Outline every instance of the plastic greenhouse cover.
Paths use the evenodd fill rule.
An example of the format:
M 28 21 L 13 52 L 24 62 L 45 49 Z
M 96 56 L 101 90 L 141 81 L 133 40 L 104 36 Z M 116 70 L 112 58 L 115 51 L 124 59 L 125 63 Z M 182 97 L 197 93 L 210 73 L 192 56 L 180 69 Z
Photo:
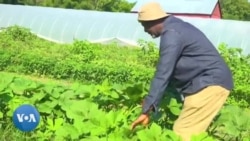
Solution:
M 55 8 L 14 5 L 6 5 L 0 4 L 0 28 L 15 25 L 26 27 L 31 29 L 31 31 L 39 36 L 49 40 L 61 43 L 71 43 L 74 39 L 83 40 L 87 40 L 93 42 L 99 42 L 106 43 L 114 41 L 127 45 L 138 45 L 137 42 L 140 39 L 153 42 L 159 45 L 159 38 L 153 39 L 146 33 L 144 31 L 143 27 L 137 21 L 137 14 L 131 13 L 120 13 L 104 12 L 80 10 L 67 9 Z M 250 22 L 242 21 L 197 18 L 179 17 L 182 19 L 194 25 L 206 34 L 206 35 L 216 47 L 221 43 L 225 43 L 231 47 L 239 47 L 243 49 L 244 53 L 250 54 L 250 40 L 249 36 L 250 30 Z

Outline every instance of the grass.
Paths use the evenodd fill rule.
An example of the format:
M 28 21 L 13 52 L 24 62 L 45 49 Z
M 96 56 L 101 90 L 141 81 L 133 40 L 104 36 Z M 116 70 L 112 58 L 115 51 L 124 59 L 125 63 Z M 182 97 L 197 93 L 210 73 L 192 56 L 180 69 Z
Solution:
M 0 71 L 0 73 L 1 75 L 12 76 L 18 77 L 31 80 L 36 82 L 43 83 L 50 83 L 62 86 L 69 86 L 73 83 L 77 81 L 75 80 L 64 80 L 54 79 L 46 77 L 42 77 L 42 76 L 40 77 L 36 75 L 28 75 L 16 73 L 10 72 Z M 80 82 L 80 83 L 84 84 L 81 82 Z
M 14 125 L 14 124 L 11 123 L 13 122 L 7 122 L 10 123 L 6 126 L 7 127 L 3 129 L 2 127 L 0 130 L 0 140 L 3 141 L 25 141 L 30 140 L 28 141 L 33 141 L 35 140 L 31 137 L 32 135 L 32 133 L 26 133 L 18 130 Z

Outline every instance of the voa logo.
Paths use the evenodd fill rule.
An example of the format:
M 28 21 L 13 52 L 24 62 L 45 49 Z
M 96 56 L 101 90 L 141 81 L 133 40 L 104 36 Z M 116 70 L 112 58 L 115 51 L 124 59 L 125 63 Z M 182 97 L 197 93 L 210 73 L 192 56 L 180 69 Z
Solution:
M 27 132 L 34 130 L 39 124 L 40 120 L 40 115 L 36 108 L 35 107 L 31 105 L 25 104 L 20 106 L 14 111 L 13 116 L 13 122 L 16 128 L 17 128 L 22 131 Z
M 34 114 L 24 115 L 26 114 L 16 114 L 18 121 L 21 122 L 27 121 L 28 122 L 36 122 L 36 119 Z

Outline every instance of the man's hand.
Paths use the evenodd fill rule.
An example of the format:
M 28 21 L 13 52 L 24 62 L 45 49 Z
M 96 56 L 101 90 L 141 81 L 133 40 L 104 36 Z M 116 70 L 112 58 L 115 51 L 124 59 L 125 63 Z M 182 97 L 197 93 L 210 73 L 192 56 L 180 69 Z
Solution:
M 147 113 L 143 114 L 142 114 L 133 122 L 131 126 L 131 130 L 133 130 L 137 125 L 142 124 L 143 126 L 147 126 L 150 120 L 149 118 L 149 114 L 152 110 L 152 107 L 150 107 L 149 111 Z M 141 104 L 142 106 L 143 107 L 145 103 L 145 100 L 143 100 Z
M 141 124 L 145 126 L 148 125 L 149 121 L 149 115 L 147 114 L 142 114 L 132 123 L 131 127 L 132 131 L 137 125 Z

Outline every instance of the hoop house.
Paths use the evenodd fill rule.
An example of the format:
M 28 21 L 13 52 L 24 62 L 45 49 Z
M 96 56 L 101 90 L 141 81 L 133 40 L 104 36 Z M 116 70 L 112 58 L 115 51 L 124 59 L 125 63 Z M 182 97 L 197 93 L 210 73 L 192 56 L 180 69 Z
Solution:
M 14 5 L 6 5 L 0 4 L 0 27 L 8 27 L 13 25 L 17 25 L 31 29 L 31 31 L 39 36 L 49 40 L 61 43 L 70 43 L 75 39 L 106 43 L 116 40 L 123 44 L 130 45 L 137 45 L 137 40 L 142 39 L 155 42 L 159 46 L 159 39 L 152 39 L 149 35 L 145 33 L 143 28 L 137 21 L 137 14 L 133 13 L 119 13 L 105 12 L 81 10 L 78 10 L 55 8 Z M 250 54 L 250 42 L 249 38 L 250 28 L 250 22 L 229 20 L 196 18 L 179 17 L 182 19 L 194 25 L 204 32 L 216 47 L 223 42 L 227 44 L 231 47 L 238 47 L 243 49 L 244 53 Z

